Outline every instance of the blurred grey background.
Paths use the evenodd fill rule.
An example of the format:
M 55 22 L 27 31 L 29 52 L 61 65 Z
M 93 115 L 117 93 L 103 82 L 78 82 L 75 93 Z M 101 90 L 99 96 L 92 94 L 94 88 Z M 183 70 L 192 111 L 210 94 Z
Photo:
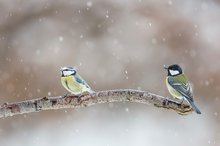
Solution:
M 87 80 L 90 86 L 96 91 L 122 88 L 128 88 L 144 90 L 165 96 L 170 97 L 165 85 L 165 79 L 166 73 L 163 69 L 163 65 L 178 63 L 183 67 L 194 88 L 195 101 L 202 111 L 202 116 L 194 113 L 187 116 L 181 116 L 172 111 L 161 109 L 151 106 L 133 103 L 119 103 L 98 105 L 86 108 L 47 111 L 16 116 L 0 120 L 0 144 L 6 146 L 74 146 L 119 146 L 123 145 L 130 146 L 144 146 L 148 145 L 155 146 L 170 145 L 187 146 L 195 146 L 220 145 L 220 128 L 219 124 L 220 100 L 219 96 L 220 86 L 220 67 L 219 63 L 220 51 L 220 43 L 219 39 L 220 33 L 220 3 L 216 0 L 166 0 L 122 0 L 118 1 L 108 0 L 77 0 L 73 1 L 67 0 L 60 1 L 56 0 L 16 0 L 12 1 L 0 0 L 0 103 L 21 101 L 46 96 L 59 96 L 67 93 L 60 83 L 60 66 L 76 66 L 83 78 Z

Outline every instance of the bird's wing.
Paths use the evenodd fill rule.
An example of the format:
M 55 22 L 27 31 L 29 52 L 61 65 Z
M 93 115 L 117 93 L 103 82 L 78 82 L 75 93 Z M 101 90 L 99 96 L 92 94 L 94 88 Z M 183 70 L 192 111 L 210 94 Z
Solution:
M 75 75 L 75 78 L 78 83 L 80 83 L 84 84 L 84 82 L 80 76 L 79 75 Z
M 82 79 L 80 75 L 77 74 L 76 73 L 75 78 L 78 83 L 80 83 L 84 85 L 88 88 L 90 88 L 88 84 Z
M 184 75 L 180 75 L 182 76 L 177 77 L 179 78 L 175 77 L 169 77 L 168 79 L 168 83 L 177 91 L 183 96 L 187 98 L 188 100 L 193 101 L 192 87 L 191 86 L 187 79 Z

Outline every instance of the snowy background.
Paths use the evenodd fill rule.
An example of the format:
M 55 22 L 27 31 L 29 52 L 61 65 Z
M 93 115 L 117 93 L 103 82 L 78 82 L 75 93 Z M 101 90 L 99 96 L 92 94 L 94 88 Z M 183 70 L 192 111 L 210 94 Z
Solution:
M 173 146 L 195 146 L 220 145 L 220 117 L 220 96 L 220 67 L 219 63 L 220 51 L 220 2 L 216 0 L 134 0 L 122 0 L 118 1 L 108 0 L 94 0 L 90 1 L 80 0 L 28 0 L 16 0 L 12 1 L 0 0 L 0 103 L 18 101 L 46 96 L 56 96 L 66 94 L 65 88 L 61 87 L 59 70 L 61 66 L 76 66 L 83 77 L 95 91 L 122 88 L 129 88 L 145 90 L 165 96 L 170 96 L 165 86 L 165 79 L 166 73 L 163 68 L 164 64 L 178 63 L 183 67 L 194 88 L 195 101 L 202 111 L 202 115 L 193 114 L 186 116 L 181 116 L 172 111 L 165 110 L 146 105 L 131 103 L 122 103 L 106 104 L 74 110 L 72 109 L 51 111 L 15 116 L 0 120 L 0 145 L 7 146 L 88 146 L 144 146 L 148 145 L 155 146 L 162 146 L 166 145 Z

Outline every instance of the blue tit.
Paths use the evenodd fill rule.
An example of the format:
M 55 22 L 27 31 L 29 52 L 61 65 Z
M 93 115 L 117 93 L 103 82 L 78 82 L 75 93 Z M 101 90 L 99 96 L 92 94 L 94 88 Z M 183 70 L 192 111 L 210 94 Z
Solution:
M 94 92 L 86 82 L 78 73 L 76 69 L 77 68 L 69 67 L 62 67 L 61 70 L 61 82 L 64 88 L 70 92 L 75 95 L 80 95 L 84 93 L 92 93 Z
M 164 66 L 164 70 L 165 68 L 168 72 L 168 74 L 166 80 L 166 85 L 170 94 L 175 98 L 182 100 L 182 101 L 185 100 L 190 104 L 193 109 L 197 114 L 201 114 L 200 110 L 197 107 L 194 103 L 193 97 L 192 88 L 188 80 L 184 74 L 180 66 L 176 64 L 175 64 L 168 67 Z

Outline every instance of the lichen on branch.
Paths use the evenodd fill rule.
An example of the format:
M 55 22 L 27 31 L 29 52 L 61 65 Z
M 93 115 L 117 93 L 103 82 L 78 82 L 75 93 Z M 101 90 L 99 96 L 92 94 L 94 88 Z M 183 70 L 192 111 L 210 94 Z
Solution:
M 169 109 L 173 110 L 182 115 L 184 115 L 188 114 L 192 112 L 192 108 L 188 105 L 183 103 L 184 104 L 181 104 L 175 101 L 171 98 L 168 98 L 158 95 L 146 91 L 142 91 L 130 89 L 116 89 L 118 90 L 113 90 L 101 91 L 90 94 L 87 94 L 79 96 L 73 95 L 69 95 L 53 97 L 45 97 L 29 100 L 13 103 L 5 103 L 0 106 L 0 118 L 17 115 L 20 114 L 28 113 L 37 112 L 45 110 L 61 109 L 68 108 L 80 108 L 102 103 L 121 102 L 132 102 L 146 104 L 151 104 L 157 107 L 162 108 Z

